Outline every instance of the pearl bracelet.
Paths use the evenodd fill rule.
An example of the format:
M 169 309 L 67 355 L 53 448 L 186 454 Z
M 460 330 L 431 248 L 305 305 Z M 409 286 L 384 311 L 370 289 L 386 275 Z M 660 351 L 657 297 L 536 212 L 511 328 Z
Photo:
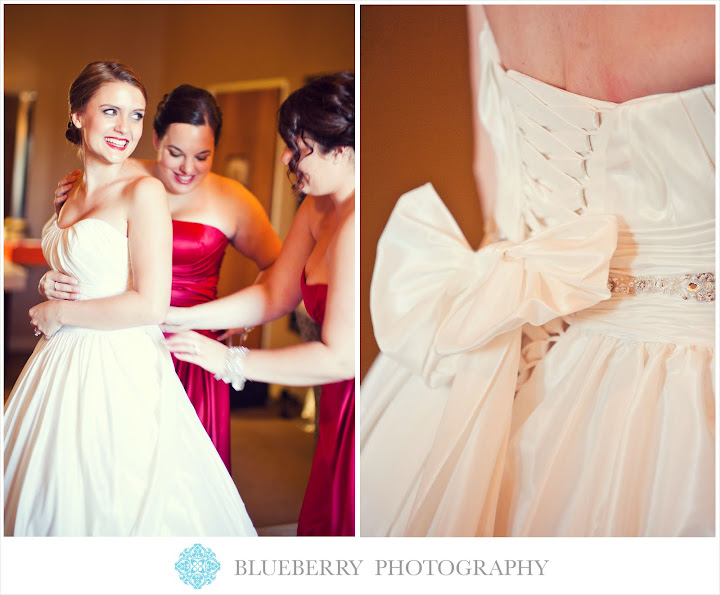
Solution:
M 216 380 L 221 380 L 227 383 L 231 383 L 233 388 L 237 391 L 243 390 L 246 382 L 246 378 L 244 374 L 244 369 L 247 356 L 249 350 L 243 346 L 238 347 L 233 347 L 229 348 L 225 361 L 225 367 L 222 375 L 215 375 Z

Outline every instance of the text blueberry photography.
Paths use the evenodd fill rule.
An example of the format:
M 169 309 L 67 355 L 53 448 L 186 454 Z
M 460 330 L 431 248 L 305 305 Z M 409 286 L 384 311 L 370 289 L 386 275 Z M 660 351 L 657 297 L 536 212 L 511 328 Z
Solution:
M 376 576 L 405 576 L 409 577 L 426 576 L 465 576 L 472 577 L 495 576 L 545 576 L 549 560 L 521 559 L 492 560 L 472 559 L 451 560 L 447 559 L 409 559 L 341 560 L 319 559 L 235 559 L 235 576 L 356 576 L 372 574 Z
M 198 589 L 213 582 L 221 566 L 217 560 L 216 555 L 210 548 L 206 548 L 201 545 L 196 543 L 191 547 L 184 550 L 175 564 L 175 568 L 178 572 L 181 581 Z

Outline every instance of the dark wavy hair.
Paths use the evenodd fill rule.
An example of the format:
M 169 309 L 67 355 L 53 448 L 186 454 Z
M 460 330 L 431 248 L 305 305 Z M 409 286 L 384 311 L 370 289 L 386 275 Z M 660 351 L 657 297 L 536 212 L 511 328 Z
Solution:
M 212 94 L 205 90 L 188 84 L 184 84 L 177 87 L 163 97 L 157 107 L 157 111 L 153 122 L 153 126 L 158 138 L 162 139 L 166 133 L 169 126 L 175 123 L 182 123 L 200 126 L 207 124 L 213 130 L 215 147 L 220 137 L 223 122 L 222 113 Z
M 317 78 L 292 93 L 281 105 L 278 115 L 278 131 L 293 155 L 288 165 L 288 176 L 291 172 L 297 178 L 292 190 L 297 192 L 302 183 L 302 172 L 298 171 L 297 166 L 301 155 L 297 139 L 310 140 L 323 155 L 336 148 L 347 146 L 355 148 L 354 105 L 355 89 L 353 72 L 344 71 Z
M 70 117 L 65 134 L 68 141 L 81 147 L 82 141 L 81 131 L 72 123 L 72 114 L 82 112 L 88 103 L 103 84 L 114 82 L 124 82 L 132 85 L 140 90 L 147 102 L 147 91 L 137 75 L 131 68 L 116 61 L 97 61 L 87 65 L 73 82 L 70 88 L 68 98 Z

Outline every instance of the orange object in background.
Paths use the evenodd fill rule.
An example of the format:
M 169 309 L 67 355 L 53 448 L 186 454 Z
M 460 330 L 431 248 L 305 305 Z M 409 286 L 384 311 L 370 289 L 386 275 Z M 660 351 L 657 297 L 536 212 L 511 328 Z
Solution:
M 4 259 L 23 266 L 48 266 L 42 253 L 41 244 L 41 239 L 20 239 L 18 240 L 9 240 L 4 242 Z

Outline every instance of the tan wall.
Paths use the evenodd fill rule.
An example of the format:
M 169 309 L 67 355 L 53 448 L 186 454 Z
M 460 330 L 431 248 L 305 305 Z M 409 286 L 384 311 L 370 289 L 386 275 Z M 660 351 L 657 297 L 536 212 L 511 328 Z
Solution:
M 399 195 L 430 181 L 444 200 L 471 244 L 477 247 L 481 234 L 480 208 L 472 168 L 473 138 L 466 16 L 464 6 L 363 6 L 361 10 L 361 329 L 361 375 L 365 374 L 378 351 L 373 335 L 369 311 L 369 290 L 377 241 Z
M 72 81 L 87 63 L 97 60 L 117 59 L 134 67 L 148 87 L 150 105 L 156 104 L 161 90 L 153 82 L 163 78 L 164 32 L 163 7 L 152 6 L 142 7 L 141 15 L 135 15 L 124 6 L 62 6 L 7 5 L 3 7 L 5 44 L 4 91 L 35 91 L 37 95 L 32 147 L 29 161 L 26 212 L 31 236 L 38 237 L 43 224 L 52 213 L 52 194 L 58 179 L 79 165 L 76 148 L 65 140 L 64 133 L 68 121 L 67 92 Z M 146 123 L 144 136 L 135 156 L 150 156 L 153 147 Z
M 67 120 L 67 91 L 72 80 L 89 61 L 115 59 L 133 66 L 139 74 L 149 91 L 148 112 L 144 135 L 134 155 L 146 159 L 153 156 L 151 119 L 161 95 L 183 82 L 203 87 L 249 79 L 286 78 L 291 90 L 301 86 L 308 75 L 345 69 L 354 70 L 354 9 L 352 5 L 331 6 L 259 5 L 142 5 L 7 5 L 3 7 L 5 44 L 4 82 L 6 91 L 37 91 L 37 105 L 30 162 L 26 214 L 29 221 L 29 235 L 37 237 L 44 223 L 52 213 L 52 196 L 57 180 L 67 172 L 79 166 L 75 148 L 63 138 Z M 38 279 L 32 277 L 28 295 L 13 296 L 13 309 L 22 320 L 14 324 L 24 335 L 29 327 L 25 315 L 29 306 L 38 301 L 34 286 Z M 286 181 L 284 209 L 287 213 L 277 231 L 282 238 L 286 235 L 295 204 Z

